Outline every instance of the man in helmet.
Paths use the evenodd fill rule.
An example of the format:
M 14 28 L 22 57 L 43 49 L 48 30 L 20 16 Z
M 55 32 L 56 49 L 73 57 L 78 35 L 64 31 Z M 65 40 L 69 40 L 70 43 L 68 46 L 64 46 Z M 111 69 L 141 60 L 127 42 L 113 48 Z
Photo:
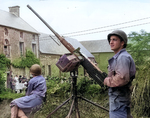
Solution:
M 26 95 L 27 96 L 23 97 L 13 100 L 10 105 L 11 109 L 11 118 L 27 118 L 26 114 L 27 115 L 30 115 L 30 113 L 33 113 L 40 109 L 41 106 L 45 97 L 46 91 L 47 90 L 45 78 L 41 75 L 41 67 L 37 64 L 33 64 L 35 65 L 32 65 L 30 69 L 30 73 L 32 74 L 33 78 L 29 81 L 27 90 Z
M 110 118 L 132 118 L 132 116 L 130 114 L 130 88 L 132 80 L 135 78 L 136 68 L 135 69 L 135 64 L 130 54 L 126 51 L 127 41 L 127 36 L 125 32 L 121 30 L 116 30 L 108 34 L 107 38 L 110 45 L 111 50 L 113 50 L 115 54 L 112 58 L 108 60 L 109 65 L 108 68 L 108 77 L 106 77 L 103 84 L 109 87 L 109 93 L 108 91 L 109 99 L 109 114 Z

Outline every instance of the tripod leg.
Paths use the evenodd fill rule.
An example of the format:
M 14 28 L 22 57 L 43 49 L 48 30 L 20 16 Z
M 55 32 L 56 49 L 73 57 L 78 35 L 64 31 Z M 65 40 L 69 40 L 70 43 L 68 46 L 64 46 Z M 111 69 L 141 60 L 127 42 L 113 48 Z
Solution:
M 71 107 L 67 116 L 65 117 L 67 118 L 71 118 L 72 110 L 74 105 L 75 99 L 73 99 L 71 106 Z
M 86 101 L 87 102 L 88 102 L 104 110 L 108 112 L 109 112 L 109 110 L 93 102 L 87 99 L 80 96 L 81 97 L 77 97 L 79 98 Z
M 80 118 L 80 116 L 78 106 L 78 98 L 76 96 L 75 100 L 76 98 L 75 102 L 76 100 L 75 105 L 76 118 Z
M 60 108 L 68 102 L 72 97 L 72 96 L 69 98 L 63 103 L 59 106 L 52 112 L 46 117 L 48 118 Z

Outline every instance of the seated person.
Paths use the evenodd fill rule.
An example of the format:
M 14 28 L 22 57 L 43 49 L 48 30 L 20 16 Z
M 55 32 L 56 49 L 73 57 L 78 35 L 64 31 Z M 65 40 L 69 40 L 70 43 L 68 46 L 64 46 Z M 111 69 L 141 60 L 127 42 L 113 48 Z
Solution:
M 41 67 L 37 64 L 33 64 L 35 65 L 32 65 L 30 69 L 30 73 L 32 74 L 33 78 L 29 81 L 27 90 L 26 95 L 26 96 L 19 98 L 15 99 L 10 103 L 11 111 L 11 118 L 27 118 L 26 114 L 28 114 L 32 112 L 33 113 L 34 113 L 39 110 L 42 105 L 43 101 L 45 97 L 46 91 L 47 90 L 45 78 L 41 75 Z

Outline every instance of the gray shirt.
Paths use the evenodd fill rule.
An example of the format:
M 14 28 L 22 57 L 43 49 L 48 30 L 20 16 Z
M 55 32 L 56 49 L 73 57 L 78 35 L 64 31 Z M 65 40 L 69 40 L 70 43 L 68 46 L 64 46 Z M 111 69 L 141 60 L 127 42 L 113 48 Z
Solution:
M 27 95 L 35 94 L 41 96 L 41 97 L 45 97 L 46 90 L 47 90 L 45 78 L 41 75 L 40 76 L 36 76 L 31 79 L 28 84 L 28 88 L 26 94 Z
M 125 106 L 129 107 L 130 103 L 130 88 L 132 79 L 135 75 L 136 71 L 135 64 L 130 54 L 124 49 L 122 49 L 116 54 L 108 61 L 109 63 L 108 71 L 109 71 L 108 75 L 110 83 L 109 93 L 110 107 L 110 111 L 113 111 L 118 109 L 125 105 Z

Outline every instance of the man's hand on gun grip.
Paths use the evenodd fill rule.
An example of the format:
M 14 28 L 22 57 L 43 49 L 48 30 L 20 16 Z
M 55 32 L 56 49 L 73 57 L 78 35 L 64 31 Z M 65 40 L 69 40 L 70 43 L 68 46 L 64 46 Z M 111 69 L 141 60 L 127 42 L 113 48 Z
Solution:
M 104 85 L 110 86 L 110 77 L 106 77 L 104 80 Z

